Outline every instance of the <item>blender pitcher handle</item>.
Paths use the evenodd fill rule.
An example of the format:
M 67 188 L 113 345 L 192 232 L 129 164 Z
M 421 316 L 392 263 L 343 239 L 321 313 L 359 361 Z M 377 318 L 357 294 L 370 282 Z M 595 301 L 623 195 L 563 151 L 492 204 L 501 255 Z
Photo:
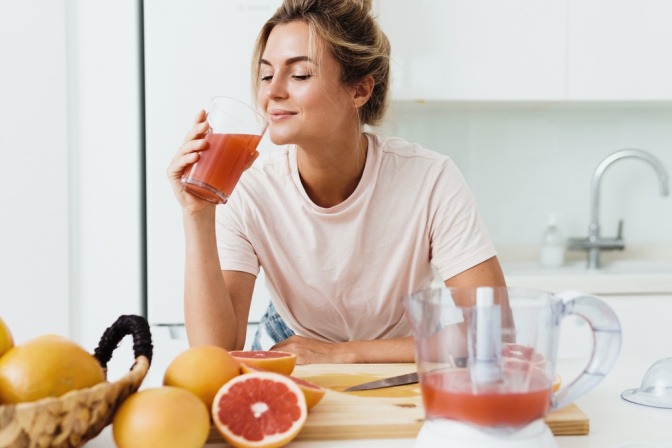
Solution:
M 610 371 L 617 359 L 621 343 L 621 326 L 617 316 L 611 307 L 602 300 L 594 296 L 582 295 L 562 304 L 563 310 L 560 318 L 570 315 L 576 315 L 587 321 L 591 328 L 594 340 L 593 350 L 588 363 L 581 374 L 569 384 L 554 394 L 552 398 L 551 409 L 558 409 L 570 404 L 596 386 L 606 375 Z

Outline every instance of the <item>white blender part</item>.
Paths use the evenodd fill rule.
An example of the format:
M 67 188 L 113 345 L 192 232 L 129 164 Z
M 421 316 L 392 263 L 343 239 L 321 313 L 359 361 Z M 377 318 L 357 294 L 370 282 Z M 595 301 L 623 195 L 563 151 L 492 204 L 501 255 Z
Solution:
M 446 419 L 434 419 L 424 421 L 413 448 L 444 448 L 448 446 L 452 448 L 552 448 L 558 447 L 550 430 L 543 420 L 539 419 L 519 430 L 507 435 L 492 434 L 468 424 Z
M 549 428 L 542 419 L 538 419 L 518 430 L 511 432 L 489 431 L 485 428 L 480 428 L 465 422 L 442 418 L 425 419 L 425 421 L 416 439 L 414 448 L 443 448 L 447 446 L 454 448 L 479 448 L 483 447 L 522 448 L 558 448 Z M 474 393 L 478 387 L 501 387 L 505 381 L 501 353 L 501 314 L 500 306 L 494 303 L 494 290 L 488 287 L 479 287 L 476 291 L 476 304 L 471 322 L 475 327 L 470 329 L 475 337 L 475 341 L 470 341 L 470 354 L 469 377 Z

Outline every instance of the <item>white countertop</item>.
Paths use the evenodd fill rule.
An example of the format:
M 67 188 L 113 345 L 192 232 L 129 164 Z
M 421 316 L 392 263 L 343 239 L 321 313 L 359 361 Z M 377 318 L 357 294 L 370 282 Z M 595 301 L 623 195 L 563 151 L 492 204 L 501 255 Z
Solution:
M 597 294 L 667 294 L 672 293 L 672 261 L 622 260 L 608 262 L 602 268 L 595 270 L 587 270 L 585 261 L 568 263 L 558 268 L 543 268 L 536 262 L 503 262 L 502 265 L 508 286 L 531 288 L 549 291 L 554 293 L 566 290 L 579 290 Z
M 655 448 L 672 447 L 672 410 L 651 408 L 633 404 L 622 399 L 619 394 L 624 390 L 638 387 L 643 376 L 656 359 L 649 360 L 629 358 L 618 359 L 613 371 L 595 388 L 577 401 L 578 406 L 587 414 L 590 420 L 590 434 L 585 436 L 559 436 L 555 438 L 559 448 Z M 413 448 L 414 439 L 362 439 L 358 440 L 296 441 L 287 446 L 294 448 L 325 448 L 329 447 L 352 448 Z M 585 361 L 580 359 L 560 359 L 557 370 L 563 379 L 568 381 L 584 367 Z M 111 434 L 111 426 L 108 426 L 99 436 L 88 443 L 86 448 L 110 448 L 115 446 Z M 229 446 L 224 444 L 207 444 L 212 448 Z

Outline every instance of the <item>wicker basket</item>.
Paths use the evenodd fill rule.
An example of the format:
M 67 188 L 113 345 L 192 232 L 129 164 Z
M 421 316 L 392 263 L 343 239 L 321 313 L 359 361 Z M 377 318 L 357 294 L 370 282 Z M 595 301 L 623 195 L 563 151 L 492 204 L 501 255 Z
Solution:
M 112 354 L 122 339 L 127 335 L 133 335 L 133 350 L 136 359 L 130 371 L 116 382 L 104 382 L 92 387 L 69 392 L 58 398 L 47 398 L 32 402 L 0 406 L 0 448 L 49 447 L 67 448 L 80 447 L 100 433 L 104 427 L 111 423 L 114 414 L 121 402 L 139 388 L 150 366 L 152 355 L 152 344 L 150 330 L 146 320 L 142 317 L 134 315 L 123 315 L 105 331 L 94 353 L 96 358 L 105 371 Z

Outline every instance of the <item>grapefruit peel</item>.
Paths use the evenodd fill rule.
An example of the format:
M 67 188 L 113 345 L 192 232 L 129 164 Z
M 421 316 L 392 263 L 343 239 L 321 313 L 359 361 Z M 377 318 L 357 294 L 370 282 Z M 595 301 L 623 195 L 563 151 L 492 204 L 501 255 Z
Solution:
M 292 353 L 274 350 L 251 350 L 249 351 L 233 351 L 229 352 L 232 357 L 242 365 L 243 364 L 259 368 L 263 370 L 279 373 L 286 375 L 291 375 L 296 364 L 296 355 Z

